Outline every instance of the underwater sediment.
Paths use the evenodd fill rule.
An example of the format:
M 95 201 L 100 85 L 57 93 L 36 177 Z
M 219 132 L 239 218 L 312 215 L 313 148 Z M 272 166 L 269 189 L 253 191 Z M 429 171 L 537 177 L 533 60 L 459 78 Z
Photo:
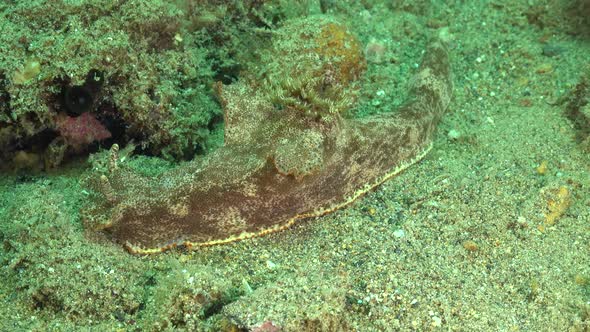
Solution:
M 586 147 L 588 41 L 588 1 L 495 1 L 491 2 L 387 1 L 153 1 L 34 1 L 0 2 L 0 254 L 0 331 L 405 331 L 456 330 L 585 331 L 589 320 L 590 240 L 590 180 Z M 342 209 L 294 223 L 287 231 L 186 251 L 191 244 L 214 239 L 239 239 L 244 225 L 252 225 L 250 235 L 268 226 L 250 216 L 297 216 L 310 205 L 338 207 L 359 192 L 364 194 Z M 427 45 L 440 29 L 448 31 L 449 67 L 453 68 L 453 96 L 439 122 L 446 100 L 434 91 L 415 88 L 429 76 L 422 69 L 446 63 L 429 57 L 445 50 Z M 204 232 L 166 229 L 165 222 L 178 226 L 184 214 L 196 216 L 205 210 L 199 204 L 210 207 L 209 215 L 225 217 Z M 411 165 L 414 148 L 403 149 L 411 133 L 430 133 L 413 137 L 432 149 L 418 162 L 397 174 L 397 165 Z M 416 123 L 419 130 L 380 132 L 393 124 Z M 134 251 L 175 247 L 154 256 L 130 255 L 125 246 Z M 386 177 L 397 175 L 371 190 L 361 186 Z M 137 217 L 143 212 L 155 226 L 151 229 Z M 349 176 L 327 177 L 330 170 Z M 255 197 L 262 203 L 239 204 Z M 138 201 L 145 209 L 127 207 Z M 425 104 L 426 112 L 410 112 Z M 224 211 L 219 206 L 239 208 Z

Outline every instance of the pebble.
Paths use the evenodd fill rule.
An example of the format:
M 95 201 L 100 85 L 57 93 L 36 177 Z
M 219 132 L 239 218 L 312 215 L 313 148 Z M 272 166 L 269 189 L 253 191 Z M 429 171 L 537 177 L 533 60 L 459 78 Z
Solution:
M 266 266 L 270 269 L 274 269 L 276 268 L 276 264 L 270 260 L 267 260 L 266 262 Z
M 436 316 L 433 316 L 432 319 L 432 326 L 435 327 L 440 327 L 442 325 L 442 321 L 440 317 Z
M 458 131 L 454 129 L 451 129 L 447 134 L 448 138 L 452 140 L 456 140 L 460 138 L 461 137 L 461 133 Z

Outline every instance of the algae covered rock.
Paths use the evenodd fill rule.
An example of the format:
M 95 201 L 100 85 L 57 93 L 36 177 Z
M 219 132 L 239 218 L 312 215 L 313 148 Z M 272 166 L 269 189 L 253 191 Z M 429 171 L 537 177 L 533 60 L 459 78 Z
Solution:
M 214 66 L 223 67 L 226 59 L 217 57 L 224 53 L 209 47 L 213 36 L 206 27 L 198 30 L 187 24 L 190 20 L 184 7 L 175 3 L 143 0 L 125 2 L 99 1 L 36 1 L 18 2 L 10 6 L 0 6 L 0 28 L 3 32 L 0 36 L 0 161 L 10 161 L 19 152 L 35 153 L 45 160 L 47 168 L 58 165 L 62 160 L 47 147 L 60 145 L 66 156 L 95 151 L 99 145 L 108 146 L 115 142 L 123 144 L 133 139 L 145 153 L 175 159 L 189 158 L 212 147 L 212 134 L 220 117 L 220 109 L 211 91 L 211 86 L 215 79 Z M 95 123 L 90 128 L 102 127 L 103 136 L 78 135 L 84 139 L 75 141 L 62 124 L 66 122 L 75 122 L 78 116 L 85 116 L 85 123 Z M 230 35 L 229 26 L 219 23 L 209 28 L 220 34 Z M 221 37 L 216 40 L 224 50 L 225 40 Z M 203 11 L 209 5 L 202 4 Z

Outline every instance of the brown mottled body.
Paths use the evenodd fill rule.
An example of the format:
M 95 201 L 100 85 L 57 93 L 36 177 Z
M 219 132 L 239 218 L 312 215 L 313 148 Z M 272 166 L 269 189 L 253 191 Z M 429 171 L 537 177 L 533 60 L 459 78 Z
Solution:
M 411 82 L 408 101 L 397 111 L 361 119 L 345 119 L 337 115 L 330 121 L 318 121 L 298 112 L 278 111 L 261 96 L 242 83 L 218 88 L 225 111 L 226 135 L 225 145 L 202 160 L 197 160 L 154 179 L 137 176 L 121 167 L 108 176 L 109 196 L 84 213 L 87 221 L 100 225 L 116 240 L 135 253 L 154 253 L 178 245 L 190 247 L 225 243 L 284 229 L 300 219 L 324 214 L 342 207 L 422 158 L 430 149 L 437 124 L 448 106 L 452 89 L 447 51 L 442 42 L 438 40 L 431 43 L 426 51 L 420 70 Z

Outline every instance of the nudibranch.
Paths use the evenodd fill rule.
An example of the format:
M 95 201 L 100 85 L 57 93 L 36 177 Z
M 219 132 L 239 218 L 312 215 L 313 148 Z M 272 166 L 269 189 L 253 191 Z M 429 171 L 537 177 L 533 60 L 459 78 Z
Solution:
M 83 211 L 83 218 L 89 227 L 102 230 L 113 240 L 122 244 L 132 253 L 143 254 L 158 253 L 177 246 L 190 248 L 227 243 L 283 230 L 305 218 L 320 216 L 346 206 L 359 197 L 423 158 L 431 148 L 437 124 L 445 112 L 451 99 L 452 85 L 446 40 L 438 35 L 428 44 L 418 71 L 410 82 L 408 97 L 405 103 L 394 111 L 362 118 L 346 118 L 341 111 L 354 100 L 354 82 L 364 69 L 364 59 L 358 43 L 342 25 L 325 18 L 318 18 L 306 32 L 298 22 L 275 35 L 279 39 L 296 31 L 303 44 L 282 45 L 278 40 L 271 49 L 284 64 L 258 81 L 245 79 L 227 86 L 217 85 L 217 91 L 225 113 L 225 138 L 224 145 L 203 158 L 197 159 L 154 178 L 139 175 L 126 168 L 117 156 L 118 146 L 113 146 L 108 170 L 94 182 L 95 198 L 92 204 Z M 297 77 L 276 84 L 277 77 L 290 74 Z M 289 67 L 287 62 L 301 62 Z

